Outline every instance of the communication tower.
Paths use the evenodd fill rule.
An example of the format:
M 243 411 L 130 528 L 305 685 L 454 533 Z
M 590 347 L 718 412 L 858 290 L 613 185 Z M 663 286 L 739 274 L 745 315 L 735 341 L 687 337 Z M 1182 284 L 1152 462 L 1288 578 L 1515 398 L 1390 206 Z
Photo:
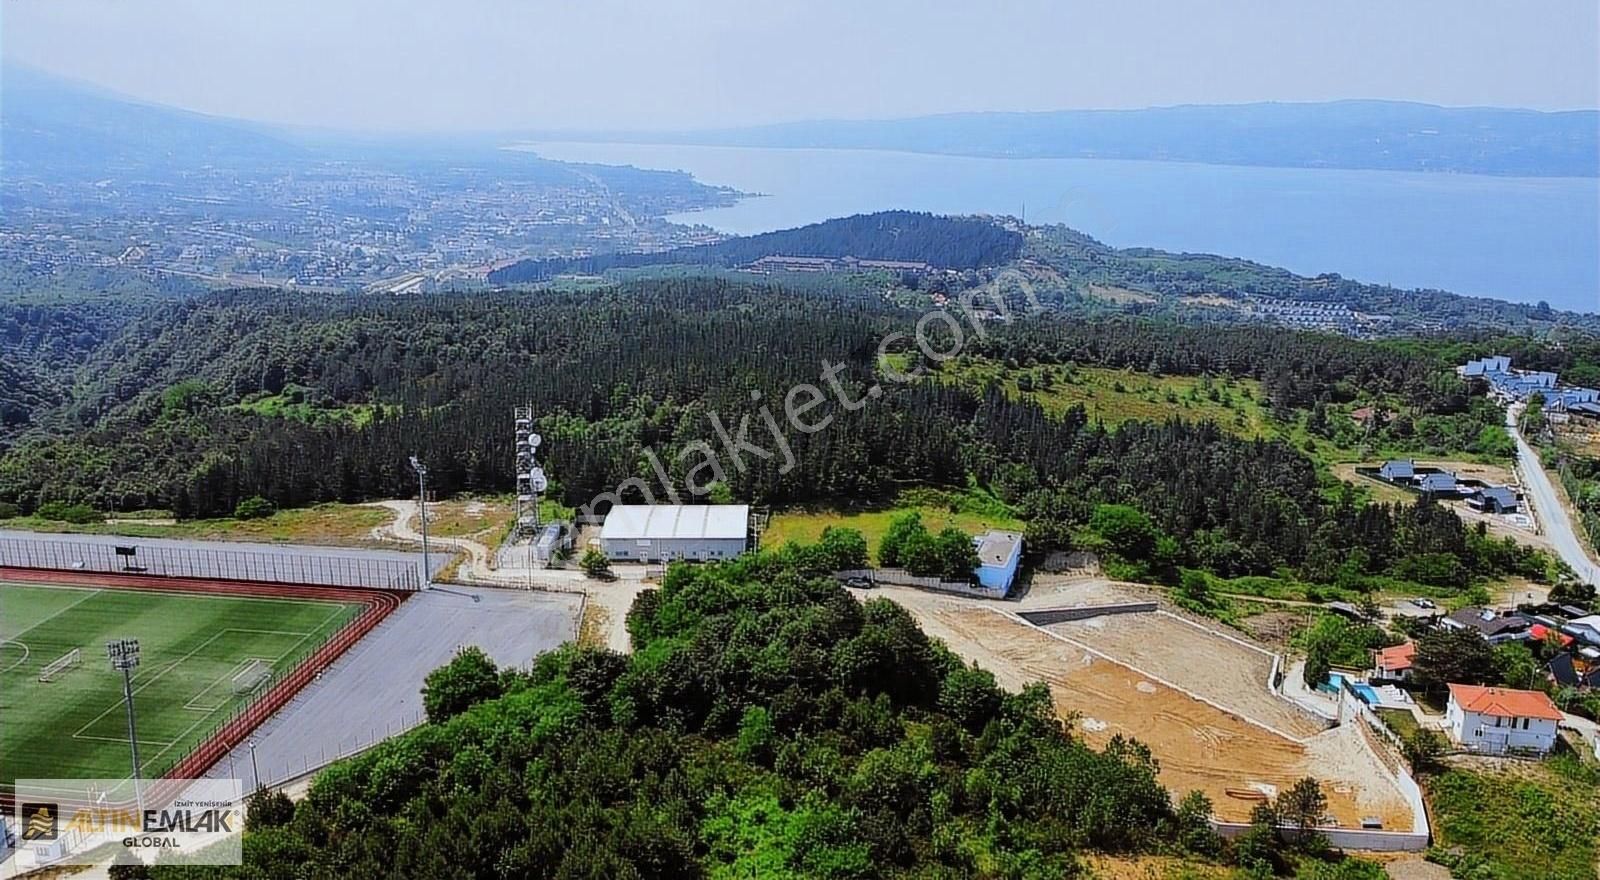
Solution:
M 514 407 L 516 492 L 515 499 L 515 539 L 530 539 L 537 533 L 539 524 L 539 498 L 548 486 L 546 476 L 537 463 L 536 452 L 542 440 L 541 436 L 533 430 L 533 411 L 531 406 Z

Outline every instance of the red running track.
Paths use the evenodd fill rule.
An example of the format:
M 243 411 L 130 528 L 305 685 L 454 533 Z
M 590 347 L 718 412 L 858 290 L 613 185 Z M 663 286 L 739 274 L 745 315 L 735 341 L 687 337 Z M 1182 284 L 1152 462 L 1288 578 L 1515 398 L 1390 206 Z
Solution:
M 365 605 L 363 611 L 328 639 L 307 659 L 262 694 L 244 712 L 229 721 L 166 772 L 164 778 L 198 778 L 349 649 L 394 611 L 411 592 L 262 582 L 230 581 L 131 574 L 116 574 L 0 567 L 0 580 L 146 591 L 332 601 Z

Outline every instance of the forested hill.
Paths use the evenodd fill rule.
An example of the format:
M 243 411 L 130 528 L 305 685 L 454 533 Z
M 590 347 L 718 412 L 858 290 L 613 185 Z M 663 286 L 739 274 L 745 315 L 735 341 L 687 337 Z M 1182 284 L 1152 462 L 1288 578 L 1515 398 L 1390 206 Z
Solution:
M 1126 310 L 1153 316 L 1177 306 L 1193 309 L 1203 301 L 1206 320 L 1247 319 L 1249 301 L 1256 298 L 1283 303 L 1329 304 L 1388 319 L 1367 328 L 1381 335 L 1464 329 L 1521 332 L 1566 328 L 1600 335 L 1600 314 L 1557 310 L 1544 303 L 1529 304 L 1462 295 L 1435 289 L 1406 289 L 1364 282 L 1332 273 L 1310 276 L 1244 259 L 1203 253 L 1182 253 L 1143 247 L 1117 248 L 1062 225 L 1031 227 L 1023 257 L 1026 264 L 1049 266 L 1044 283 L 1060 282 L 1070 291 L 1093 298 L 1093 288 L 1114 288 L 1123 298 Z
M 1021 234 L 986 218 L 937 216 L 926 212 L 888 211 L 834 219 L 797 228 L 729 239 L 718 243 L 659 252 L 606 254 L 574 259 L 525 260 L 489 274 L 492 283 L 536 282 L 564 274 L 598 274 L 610 269 L 673 264 L 689 264 L 722 267 L 741 266 L 772 255 L 926 262 L 936 268 L 967 269 L 999 265 L 1016 258 L 1024 242 Z
M 533 405 L 545 438 L 552 497 L 577 508 L 615 490 L 635 504 L 705 491 L 704 447 L 720 443 L 716 426 L 747 423 L 766 456 L 720 449 L 722 486 L 734 497 L 772 506 L 888 500 L 905 486 L 986 487 L 1030 525 L 1030 547 L 1067 550 L 1099 504 L 1130 505 L 1177 542 L 1161 561 L 1255 575 L 1287 567 L 1326 579 L 1326 560 L 1360 554 L 1363 576 L 1401 570 L 1418 545 L 1447 555 L 1450 584 L 1475 573 L 1530 570 L 1531 561 L 1473 536 L 1450 511 L 1328 503 L 1315 464 L 1289 442 L 1249 439 L 1211 421 L 1097 423 L 1081 406 L 1053 412 L 1000 386 L 892 380 L 879 370 L 880 341 L 913 332 L 924 311 L 895 305 L 873 291 L 685 277 L 640 279 L 596 290 L 512 292 L 399 299 L 237 292 L 160 305 L 84 353 L 66 401 L 37 400 L 46 411 L 20 428 L 0 457 L 0 503 L 30 514 L 55 501 L 108 510 L 166 509 L 179 518 L 225 516 L 256 495 L 280 507 L 403 496 L 415 486 L 405 460 L 415 453 L 431 463 L 430 484 L 443 494 L 511 490 L 509 416 L 515 405 Z M 1167 327 L 1127 320 L 1085 325 L 1048 313 L 1012 326 L 995 325 L 969 344 L 970 354 L 997 363 L 1097 364 L 1256 378 L 1283 419 L 1332 395 L 1380 394 L 1423 415 L 1464 404 L 1434 382 L 1449 377 L 1444 363 L 1430 353 L 1264 327 Z M 781 453 L 752 401 L 779 401 L 802 383 L 841 390 L 806 420 L 827 418 L 825 431 L 786 431 Z M 54 355 L 20 361 L 28 369 Z

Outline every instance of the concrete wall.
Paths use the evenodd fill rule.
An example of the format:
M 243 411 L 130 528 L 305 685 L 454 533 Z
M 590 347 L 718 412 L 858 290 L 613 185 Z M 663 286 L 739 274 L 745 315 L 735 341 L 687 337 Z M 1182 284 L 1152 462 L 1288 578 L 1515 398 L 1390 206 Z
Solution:
M 1352 691 L 1348 685 L 1340 690 L 1340 715 L 1342 723 L 1356 724 L 1362 735 L 1363 742 L 1387 768 L 1401 793 L 1405 798 L 1413 816 L 1412 834 L 1421 836 L 1424 848 L 1430 835 L 1426 806 L 1420 786 L 1411 774 L 1400 751 L 1399 737 Z
M 1378 852 L 1417 852 L 1427 849 L 1430 837 L 1425 833 L 1339 828 L 1318 829 L 1334 847 L 1347 850 Z M 1211 825 L 1218 834 L 1230 839 L 1238 836 L 1250 827 L 1249 824 L 1212 821 Z M 1282 831 L 1287 838 L 1297 833 L 1295 829 L 1283 828 Z
M 836 571 L 835 576 L 842 578 L 861 577 L 883 583 L 917 587 L 936 591 L 989 599 L 1004 598 L 1005 590 L 994 590 L 964 582 L 956 582 L 944 581 L 938 578 L 915 576 L 904 569 L 892 568 L 868 569 Z
M 1159 605 L 1153 601 L 1092 605 L 1022 611 L 1016 614 L 1035 626 L 1045 626 L 1057 623 L 1087 619 L 1107 615 L 1155 612 Z
M 1343 828 L 1318 828 L 1332 845 L 1341 849 L 1377 852 L 1416 852 L 1426 850 L 1431 842 L 1426 810 L 1420 787 L 1410 775 L 1399 754 L 1397 740 L 1377 716 L 1348 689 L 1343 688 L 1340 695 L 1340 718 L 1342 723 L 1357 725 L 1364 743 L 1390 771 L 1414 818 L 1410 830 Z M 1223 837 L 1234 838 L 1250 827 L 1245 823 L 1220 822 L 1213 820 L 1210 825 Z M 1296 833 L 1295 829 L 1281 828 L 1288 838 Z

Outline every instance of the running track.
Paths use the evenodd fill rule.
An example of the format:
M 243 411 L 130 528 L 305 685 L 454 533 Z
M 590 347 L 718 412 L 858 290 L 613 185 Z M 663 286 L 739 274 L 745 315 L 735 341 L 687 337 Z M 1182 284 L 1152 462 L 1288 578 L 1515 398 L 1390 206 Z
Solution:
M 364 609 L 308 658 L 261 695 L 246 710 L 223 725 L 163 775 L 166 779 L 200 777 L 228 752 L 229 748 L 244 738 L 395 610 L 410 592 L 241 581 L 224 581 L 129 574 L 108 574 L 0 567 L 0 581 L 80 586 L 140 591 L 242 596 L 262 598 L 319 600 L 364 605 Z M 10 799 L 0 796 L 0 805 Z

